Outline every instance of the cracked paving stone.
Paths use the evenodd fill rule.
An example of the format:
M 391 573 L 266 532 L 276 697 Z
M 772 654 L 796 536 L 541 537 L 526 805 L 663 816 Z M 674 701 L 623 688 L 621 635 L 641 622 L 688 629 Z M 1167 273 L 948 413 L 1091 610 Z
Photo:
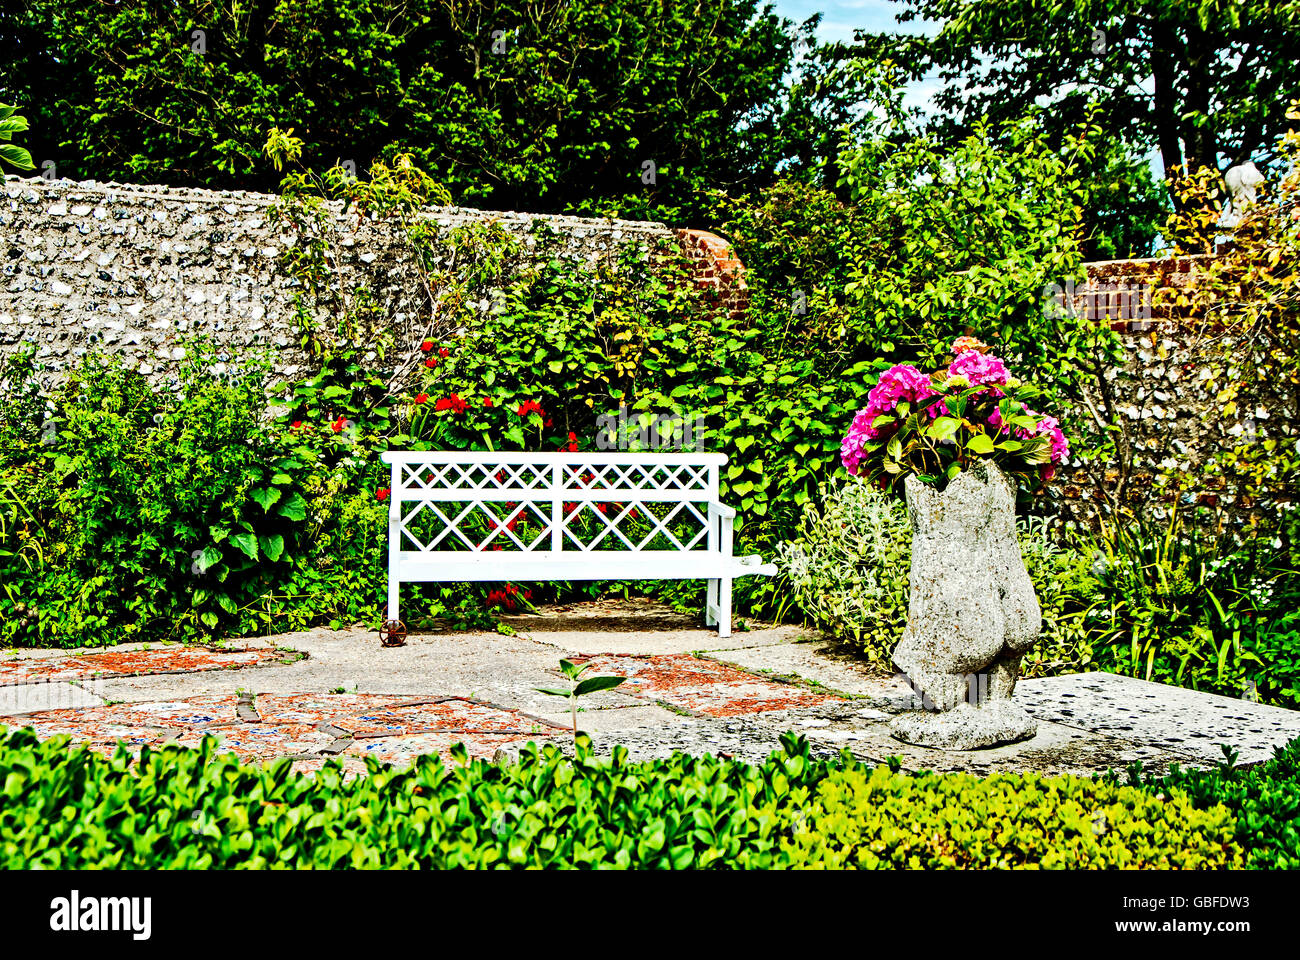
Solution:
M 628 694 L 656 701 L 670 707 L 712 717 L 722 717 L 840 703 L 843 699 L 773 679 L 758 677 L 722 663 L 685 654 L 671 654 L 658 656 L 621 655 L 596 655 L 586 661 L 593 666 L 590 675 L 618 675 L 628 677 L 627 682 L 616 689 Z

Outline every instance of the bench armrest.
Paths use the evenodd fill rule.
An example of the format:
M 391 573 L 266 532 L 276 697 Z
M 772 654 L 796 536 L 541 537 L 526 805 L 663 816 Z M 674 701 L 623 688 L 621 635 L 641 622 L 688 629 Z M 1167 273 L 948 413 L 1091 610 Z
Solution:
M 709 501 L 708 504 L 709 509 L 724 518 L 733 519 L 736 517 L 736 510 L 721 503 L 716 501 Z

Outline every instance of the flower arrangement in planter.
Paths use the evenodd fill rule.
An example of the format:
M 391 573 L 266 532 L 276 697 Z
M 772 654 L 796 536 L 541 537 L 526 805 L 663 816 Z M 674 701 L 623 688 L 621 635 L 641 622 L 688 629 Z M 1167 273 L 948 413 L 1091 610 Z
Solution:
M 883 488 L 893 489 L 909 475 L 940 489 L 976 460 L 993 460 L 1005 474 L 1019 477 L 1033 487 L 1051 479 L 1070 451 L 1057 419 L 1034 411 L 1029 405 L 1041 392 L 1013 377 L 1002 360 L 988 352 L 989 348 L 972 337 L 960 337 L 952 344 L 954 358 L 948 366 L 928 375 L 909 364 L 898 364 L 886 370 L 868 396 L 868 406 L 857 414 L 841 446 L 841 460 L 850 474 L 864 474 Z
M 908 623 L 891 658 L 917 695 L 921 710 L 900 714 L 890 726 L 899 740 L 942 749 L 974 749 L 1027 739 L 1036 734 L 1036 722 L 1011 700 L 1022 659 L 1041 630 L 1041 611 L 1015 537 L 1015 488 L 1009 475 L 1040 489 L 1069 454 L 1069 446 L 1057 420 L 1028 406 L 1040 391 L 1013 378 L 1004 362 L 973 337 L 960 337 L 952 345 L 954 358 L 947 367 L 928 375 L 907 363 L 889 368 L 869 394 L 867 407 L 856 415 L 840 449 L 843 464 L 852 475 L 864 475 L 886 489 L 904 488 L 912 536 Z

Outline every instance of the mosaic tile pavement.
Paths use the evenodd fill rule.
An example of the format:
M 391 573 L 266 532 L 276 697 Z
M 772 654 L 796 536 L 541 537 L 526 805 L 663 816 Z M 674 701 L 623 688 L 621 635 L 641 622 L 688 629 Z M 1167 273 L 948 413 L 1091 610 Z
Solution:
M 294 662 L 302 657 L 300 653 L 266 648 L 243 650 L 221 650 L 209 647 L 177 646 L 154 649 L 139 649 L 45 657 L 13 657 L 0 659 L 0 686 L 85 680 L 101 678 L 182 673 L 279 665 Z
M 641 655 L 598 654 L 583 661 L 593 666 L 587 676 L 611 674 L 625 676 L 629 679 L 617 688 L 619 692 L 661 703 L 671 709 L 699 716 L 719 718 L 732 717 L 798 708 L 827 706 L 844 702 L 842 698 L 778 680 L 756 676 L 729 665 L 687 654 Z
M 316 772 L 330 759 L 341 764 L 347 777 L 364 773 L 367 756 L 402 768 L 424 753 L 450 758 L 453 745 L 463 744 L 470 757 L 492 758 L 502 747 L 513 753 L 526 742 L 566 741 L 570 730 L 554 721 L 475 697 L 364 693 L 238 693 L 87 706 L 71 706 L 0 715 L 0 726 L 31 726 L 41 738 L 65 735 L 107 756 L 121 744 L 137 755 L 142 747 L 197 747 L 205 736 L 216 737 L 218 753 L 233 753 L 246 762 L 265 762 L 288 756 L 302 772 Z M 632 698 L 623 702 L 652 701 L 689 716 L 718 719 L 841 703 L 839 698 L 796 685 L 750 674 L 730 665 L 681 653 L 643 656 L 601 654 L 591 658 L 595 673 L 615 673 L 629 678 L 618 692 Z M 0 688 L 42 683 L 82 683 L 93 679 L 247 669 L 293 663 L 303 655 L 280 649 L 222 650 L 204 647 L 167 646 L 76 655 L 23 656 L 0 660 Z
M 64 734 L 100 753 L 111 754 L 120 741 L 136 754 L 145 744 L 156 749 L 168 744 L 197 748 L 205 735 L 217 738 L 217 753 L 233 753 L 245 762 L 264 762 L 290 756 L 305 773 L 317 770 L 327 759 L 339 759 L 350 773 L 362 772 L 366 755 L 399 766 L 407 766 L 421 754 L 439 754 L 448 760 L 452 746 L 462 742 L 471 758 L 491 759 L 499 748 L 566 736 L 569 731 L 544 719 L 467 697 L 412 698 L 409 694 L 306 694 L 203 696 L 174 700 L 54 710 L 0 718 L 0 726 L 31 726 L 41 739 Z

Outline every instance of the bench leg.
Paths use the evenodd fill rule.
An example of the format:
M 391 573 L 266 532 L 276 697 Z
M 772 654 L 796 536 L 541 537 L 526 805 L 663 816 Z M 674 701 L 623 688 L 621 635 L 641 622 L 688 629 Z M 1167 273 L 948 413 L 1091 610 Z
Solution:
M 716 612 L 718 606 L 719 580 L 715 578 L 707 580 L 706 605 L 705 616 L 706 626 L 715 626 L 718 622 Z
M 399 620 L 399 596 L 400 580 L 390 575 L 388 586 L 387 613 L 386 619 L 389 621 L 395 621 Z
M 723 578 L 718 581 L 719 587 L 718 624 L 718 637 L 723 638 L 731 637 L 731 625 L 732 613 L 731 609 L 732 593 L 732 578 Z

